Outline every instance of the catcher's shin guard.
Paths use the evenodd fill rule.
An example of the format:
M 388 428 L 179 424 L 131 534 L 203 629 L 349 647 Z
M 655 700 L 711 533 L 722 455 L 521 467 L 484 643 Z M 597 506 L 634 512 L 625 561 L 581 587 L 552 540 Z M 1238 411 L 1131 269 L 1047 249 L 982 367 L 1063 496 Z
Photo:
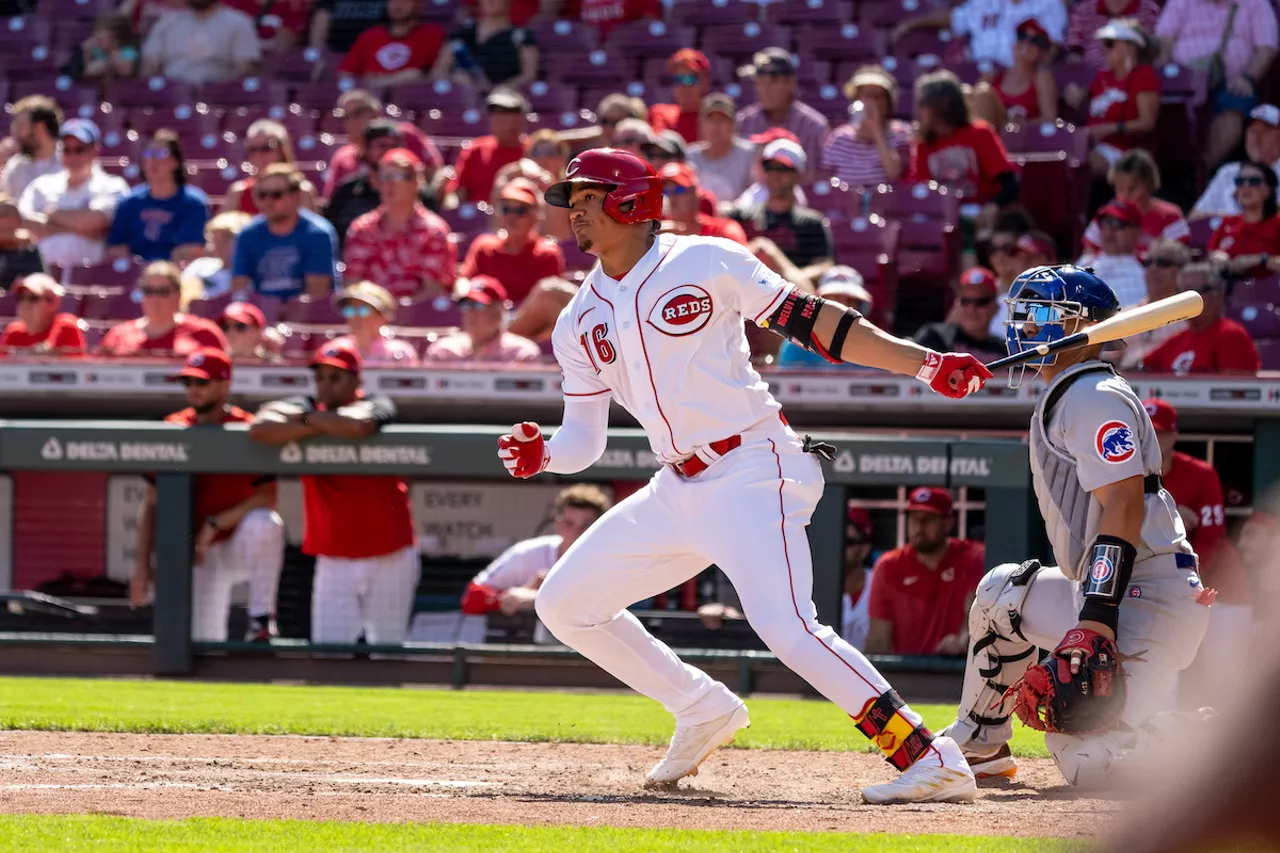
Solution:
M 935 736 L 920 722 L 914 722 L 906 715 L 918 716 L 906 708 L 905 703 L 894 690 L 890 689 L 878 697 L 869 701 L 860 714 L 854 718 L 857 727 L 883 751 L 887 761 L 900 771 L 905 770 L 927 751 Z
M 989 571 L 979 584 L 969 615 L 969 629 L 972 642 L 966 667 L 957 719 L 944 733 L 955 739 L 966 753 L 986 754 L 1008 742 L 1012 735 L 1011 716 L 1015 700 L 1005 695 L 1009 686 L 1015 683 L 1035 660 L 1036 647 L 1023 636 L 1021 630 L 1021 609 L 1040 564 L 1035 560 L 1020 564 L 1003 564 Z

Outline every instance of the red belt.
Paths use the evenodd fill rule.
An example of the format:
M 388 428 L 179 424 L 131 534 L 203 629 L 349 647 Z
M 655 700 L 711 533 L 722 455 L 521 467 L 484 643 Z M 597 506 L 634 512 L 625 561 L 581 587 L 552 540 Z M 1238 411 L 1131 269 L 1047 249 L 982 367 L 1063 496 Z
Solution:
M 742 441 L 741 435 L 734 435 L 729 438 L 711 443 L 703 449 L 703 453 L 711 458 L 705 459 L 695 451 L 695 455 L 684 461 L 672 464 L 672 468 L 680 475 L 685 478 L 693 478 L 707 469 L 711 463 L 741 445 Z

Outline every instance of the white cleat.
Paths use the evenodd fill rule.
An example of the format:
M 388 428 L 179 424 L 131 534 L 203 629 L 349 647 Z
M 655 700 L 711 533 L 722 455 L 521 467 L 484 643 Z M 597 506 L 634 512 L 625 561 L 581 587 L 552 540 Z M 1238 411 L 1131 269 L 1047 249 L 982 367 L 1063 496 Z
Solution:
M 715 749 L 733 742 L 736 732 L 750 724 L 746 705 L 740 703 L 733 711 L 705 723 L 686 726 L 678 724 L 665 757 L 647 775 L 644 787 L 651 788 L 670 786 L 683 777 L 697 775 L 699 766 Z
M 1017 764 L 1007 743 L 994 752 L 984 756 L 965 753 L 965 759 L 972 770 L 977 780 L 989 779 L 1002 777 L 1010 779 L 1015 778 L 1017 771 Z
M 958 746 L 950 738 L 936 737 L 932 745 L 943 757 L 945 765 L 939 766 L 936 754 L 927 754 L 919 759 L 892 782 L 864 788 L 861 795 L 867 804 L 947 803 L 968 803 L 975 799 L 977 789 L 973 772 L 964 761 Z

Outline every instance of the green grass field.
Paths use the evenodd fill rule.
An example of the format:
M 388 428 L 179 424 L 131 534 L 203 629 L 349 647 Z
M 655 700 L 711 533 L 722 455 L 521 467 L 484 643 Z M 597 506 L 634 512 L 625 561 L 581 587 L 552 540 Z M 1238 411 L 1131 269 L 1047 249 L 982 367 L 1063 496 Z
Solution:
M 631 694 L 294 686 L 166 681 L 0 678 L 0 729 L 102 731 L 152 733 L 274 734 L 666 745 L 672 730 L 672 719 L 656 702 Z M 835 705 L 820 699 L 749 698 L 752 725 L 734 744 L 740 748 L 874 751 Z M 1017 728 L 1012 746 L 1016 756 L 1047 757 L 1041 738 L 1033 731 Z M 932 729 L 939 730 L 953 718 L 954 706 L 915 705 Z
M 671 735 L 672 720 L 657 703 L 629 694 L 295 686 L 166 681 L 0 678 L 0 729 L 21 730 L 346 736 L 664 745 Z M 694 851 L 701 853 L 772 851 L 866 853 L 890 849 L 907 853 L 996 853 L 1027 850 L 1074 851 L 1084 847 L 1055 840 L 955 836 L 733 832 L 434 824 L 386 824 L 193 818 L 171 822 L 104 816 L 0 815 L 0 851 L 94 851 L 164 853 L 175 851 L 281 853 L 297 851 L 452 851 L 522 851 L 526 853 L 629 853 L 633 851 Z M 735 748 L 872 751 L 869 744 L 837 708 L 823 700 L 752 698 L 752 727 L 738 738 Z M 1046 756 L 1041 740 L 1032 732 L 1018 729 L 1012 748 L 1020 756 Z M 933 729 L 948 723 L 953 706 L 916 705 Z

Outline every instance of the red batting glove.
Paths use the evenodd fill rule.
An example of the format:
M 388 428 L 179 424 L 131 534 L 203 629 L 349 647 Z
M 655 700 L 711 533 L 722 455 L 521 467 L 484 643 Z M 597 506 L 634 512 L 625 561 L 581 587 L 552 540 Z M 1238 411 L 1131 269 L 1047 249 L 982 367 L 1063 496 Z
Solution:
M 940 353 L 929 351 L 916 377 L 927 384 L 932 390 L 949 398 L 960 399 L 981 389 L 987 380 L 991 379 L 993 374 L 986 366 L 971 354 L 963 353 Z
M 542 472 L 549 462 L 549 455 L 539 426 L 532 422 L 523 422 L 512 427 L 512 432 L 499 438 L 498 443 L 498 455 L 511 476 L 519 478 L 530 478 Z

